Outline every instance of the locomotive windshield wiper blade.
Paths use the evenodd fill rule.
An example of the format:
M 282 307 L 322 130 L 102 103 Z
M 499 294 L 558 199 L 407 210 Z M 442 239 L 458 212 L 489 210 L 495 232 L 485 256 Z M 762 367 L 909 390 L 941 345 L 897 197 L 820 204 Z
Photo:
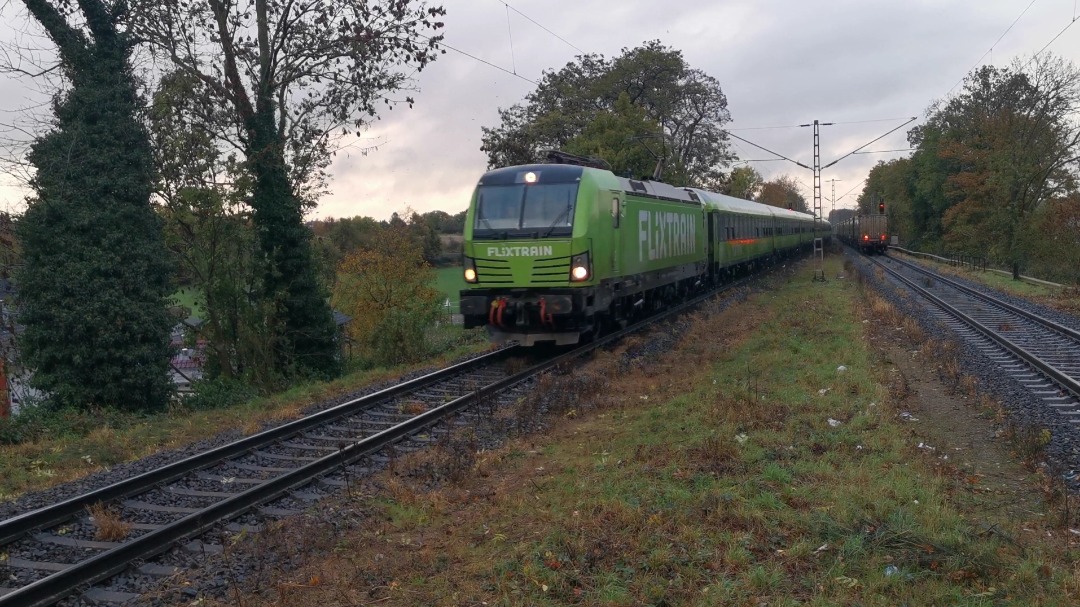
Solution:
M 550 236 L 557 226 L 558 223 L 568 216 L 571 210 L 571 206 L 569 204 L 556 219 L 552 223 L 547 230 L 543 237 L 546 238 Z

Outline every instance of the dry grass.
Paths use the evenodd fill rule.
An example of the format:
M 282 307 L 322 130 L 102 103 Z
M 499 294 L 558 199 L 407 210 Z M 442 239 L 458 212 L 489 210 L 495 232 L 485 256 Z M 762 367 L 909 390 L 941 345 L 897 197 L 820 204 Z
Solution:
M 100 502 L 86 508 L 96 529 L 95 540 L 101 541 L 118 542 L 126 539 L 132 528 L 131 524 L 123 521 L 115 510 Z
M 399 407 L 400 412 L 404 414 L 416 416 L 426 412 L 428 408 L 426 404 L 420 401 L 409 401 L 401 404 Z

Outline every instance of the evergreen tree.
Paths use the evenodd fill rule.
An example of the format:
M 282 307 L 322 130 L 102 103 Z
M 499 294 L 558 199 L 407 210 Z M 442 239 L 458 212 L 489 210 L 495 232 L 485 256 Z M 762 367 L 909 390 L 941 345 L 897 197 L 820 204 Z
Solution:
M 98 0 L 81 0 L 79 5 L 85 25 L 81 30 L 70 25 L 58 9 L 44 0 L 24 0 L 27 7 L 56 45 L 69 89 L 54 98 L 55 121 L 51 130 L 33 143 L 28 159 L 37 169 L 31 184 L 34 194 L 17 230 L 23 246 L 24 264 L 17 276 L 21 322 L 27 328 L 21 340 L 23 361 L 34 370 L 33 383 L 59 404 L 84 407 L 115 406 L 133 409 L 159 409 L 166 404 L 172 388 L 168 375 L 170 322 L 166 309 L 169 267 L 160 222 L 149 204 L 153 182 L 152 155 L 147 132 L 137 117 L 139 101 L 130 64 L 131 40 L 115 27 L 120 16 Z

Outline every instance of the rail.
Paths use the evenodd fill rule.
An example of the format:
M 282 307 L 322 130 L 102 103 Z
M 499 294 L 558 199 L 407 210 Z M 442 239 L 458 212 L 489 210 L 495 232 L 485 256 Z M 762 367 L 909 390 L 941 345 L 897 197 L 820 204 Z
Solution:
M 1080 382 L 1063 373 L 1059 369 L 961 311 L 878 260 L 870 258 L 875 264 L 920 295 L 936 304 L 945 311 L 1045 374 L 1080 399 Z M 900 262 L 922 273 L 931 275 L 942 282 L 969 295 L 998 306 L 1074 339 L 1080 339 L 1080 333 L 994 298 L 949 280 L 912 264 Z

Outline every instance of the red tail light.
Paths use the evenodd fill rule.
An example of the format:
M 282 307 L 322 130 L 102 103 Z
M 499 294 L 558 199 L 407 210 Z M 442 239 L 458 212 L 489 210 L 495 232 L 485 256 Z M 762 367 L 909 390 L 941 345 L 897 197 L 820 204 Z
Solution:
M 868 240 L 869 238 L 869 236 L 865 234 L 864 233 L 863 238 L 864 240 Z
M 886 240 L 886 235 L 884 234 L 883 233 L 880 237 L 880 238 L 882 241 Z

